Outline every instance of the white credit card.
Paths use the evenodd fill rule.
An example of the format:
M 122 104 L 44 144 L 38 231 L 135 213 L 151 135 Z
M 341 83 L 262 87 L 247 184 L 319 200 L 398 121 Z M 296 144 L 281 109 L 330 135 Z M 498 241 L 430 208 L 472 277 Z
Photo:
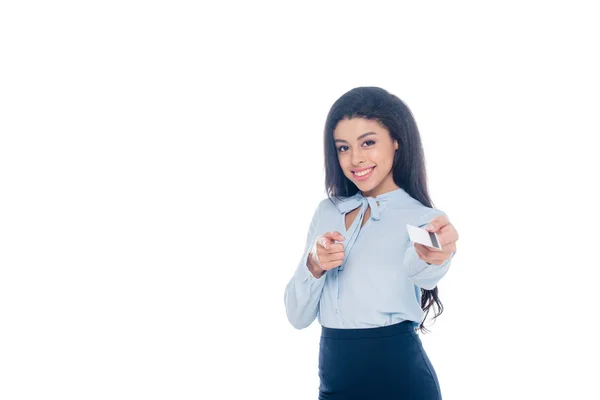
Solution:
M 412 242 L 419 243 L 424 245 L 435 249 L 442 250 L 442 246 L 436 233 L 430 232 L 423 228 L 407 224 L 407 230 L 410 238 Z

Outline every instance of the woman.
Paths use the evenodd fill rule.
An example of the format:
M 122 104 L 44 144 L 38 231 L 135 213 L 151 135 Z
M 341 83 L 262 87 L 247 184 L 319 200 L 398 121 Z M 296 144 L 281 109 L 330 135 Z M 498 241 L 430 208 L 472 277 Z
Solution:
M 286 313 L 291 324 L 298 329 L 308 327 L 317 317 L 322 327 L 319 357 L 319 399 L 442 399 L 436 372 L 422 346 L 417 330 L 426 331 L 423 324 L 431 307 L 435 304 L 439 308 L 435 318 L 443 311 L 436 285 L 447 272 L 456 250 L 457 232 L 442 211 L 434 209 L 428 195 L 424 157 L 420 136 L 411 112 L 399 98 L 378 87 L 360 87 L 348 91 L 334 103 L 327 117 L 324 134 L 326 187 L 328 198 L 320 202 L 312 217 L 302 258 L 285 290 Z M 437 250 L 410 241 L 406 228 L 407 224 L 423 227 L 438 234 L 443 250 Z

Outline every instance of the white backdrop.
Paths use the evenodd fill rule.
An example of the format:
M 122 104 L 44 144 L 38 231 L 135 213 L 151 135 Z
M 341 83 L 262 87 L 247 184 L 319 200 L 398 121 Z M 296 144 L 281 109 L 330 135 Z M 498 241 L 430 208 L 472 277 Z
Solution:
M 597 16 L 586 2 L 503 2 L 495 5 L 461 2 L 406 5 L 399 2 L 296 4 L 249 2 L 219 5 L 193 2 L 5 2 L 0 7 L 0 399 L 243 399 L 315 399 L 317 394 L 318 322 L 299 332 L 286 321 L 283 292 L 298 263 L 311 214 L 323 196 L 322 130 L 328 108 L 344 92 L 356 86 L 377 85 L 399 95 L 414 112 L 424 143 L 431 195 L 436 207 L 446 212 L 460 233 L 456 258 L 438 287 L 445 310 L 422 340 L 439 377 L 444 400 L 491 399 L 600 398 L 596 377 L 598 356 L 598 190 L 599 77 Z

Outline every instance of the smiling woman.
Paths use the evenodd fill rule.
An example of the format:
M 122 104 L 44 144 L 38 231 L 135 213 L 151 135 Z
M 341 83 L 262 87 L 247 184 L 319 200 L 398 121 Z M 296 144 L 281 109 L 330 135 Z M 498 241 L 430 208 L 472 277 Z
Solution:
M 304 252 L 293 276 L 286 287 L 284 300 L 288 319 L 298 330 L 307 327 L 317 318 L 322 326 L 319 357 L 319 399 L 345 399 L 358 398 L 431 400 L 442 398 L 436 373 L 423 347 L 417 330 L 426 331 L 423 324 L 431 307 L 437 304 L 440 315 L 442 308 L 437 293 L 437 283 L 447 273 L 456 249 L 457 232 L 442 211 L 434 209 L 428 195 L 423 151 L 417 126 L 407 106 L 397 97 L 380 88 L 360 87 L 348 91 L 334 103 L 327 116 L 324 133 L 326 188 L 328 195 L 316 208 L 307 235 Z M 427 227 L 438 234 L 443 251 L 412 245 L 405 228 L 407 224 Z
M 398 141 L 392 138 L 388 130 L 377 121 L 361 118 L 341 119 L 334 131 L 334 138 L 337 148 L 339 163 L 346 177 L 362 190 L 364 196 L 375 197 L 379 194 L 399 188 L 394 183 L 391 171 L 395 152 L 398 148 Z

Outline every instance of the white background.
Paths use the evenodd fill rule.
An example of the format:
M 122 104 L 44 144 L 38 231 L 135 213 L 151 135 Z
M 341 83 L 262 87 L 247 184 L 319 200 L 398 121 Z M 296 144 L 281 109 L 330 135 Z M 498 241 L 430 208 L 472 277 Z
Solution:
M 319 324 L 297 331 L 286 320 L 282 293 L 300 258 L 311 214 L 325 194 L 323 185 L 322 130 L 329 107 L 344 92 L 356 86 L 377 85 L 399 95 L 414 112 L 424 143 L 430 192 L 436 207 L 446 212 L 461 236 L 451 270 L 438 286 L 445 310 L 422 340 L 440 379 L 444 400 L 490 399 L 600 398 L 597 382 L 598 336 L 598 166 L 599 102 L 598 17 L 588 2 L 448 2 L 406 6 L 399 2 L 295 4 L 250 2 L 221 4 L 165 1 L 43 2 L 5 1 L 0 8 L 0 399 L 243 399 L 316 399 Z

